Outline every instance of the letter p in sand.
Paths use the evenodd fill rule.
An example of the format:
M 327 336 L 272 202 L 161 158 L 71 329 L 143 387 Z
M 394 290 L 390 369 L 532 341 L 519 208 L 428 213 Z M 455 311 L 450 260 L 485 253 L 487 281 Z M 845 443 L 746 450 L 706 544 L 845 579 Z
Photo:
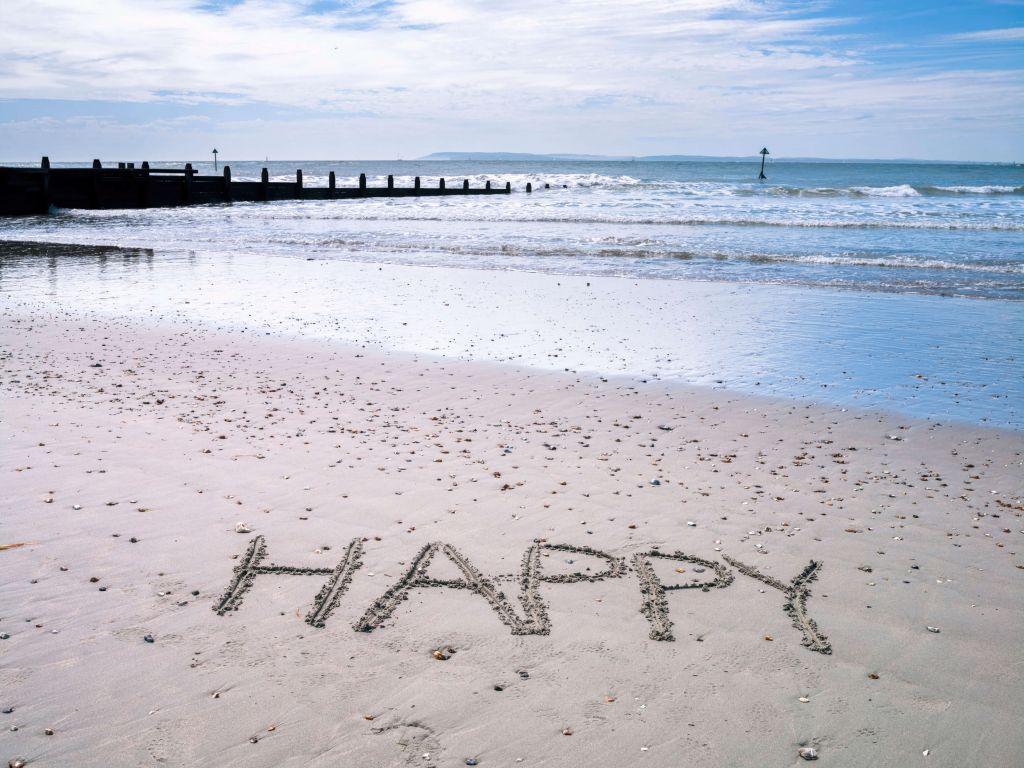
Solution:
M 672 628 L 673 624 L 670 618 L 666 590 L 689 589 L 700 589 L 707 592 L 712 588 L 726 588 L 734 579 L 733 574 L 724 566 L 716 562 L 679 552 L 668 554 L 654 550 L 634 555 L 632 562 L 638 574 L 643 601 L 641 611 L 652 625 L 649 636 L 652 640 L 673 641 Z M 713 569 L 716 576 L 714 580 L 707 582 L 698 581 L 679 585 L 665 585 L 661 583 L 649 559 L 656 558 L 694 563 Z

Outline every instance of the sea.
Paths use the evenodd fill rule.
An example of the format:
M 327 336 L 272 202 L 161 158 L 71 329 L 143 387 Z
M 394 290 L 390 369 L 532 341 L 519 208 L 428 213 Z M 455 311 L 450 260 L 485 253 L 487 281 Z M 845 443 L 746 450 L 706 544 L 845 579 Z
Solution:
M 274 180 L 293 180 L 301 167 L 306 186 L 325 186 L 332 170 L 339 186 L 354 186 L 363 172 L 370 186 L 411 185 L 415 176 L 426 186 L 509 182 L 511 195 L 244 203 L 147 210 L 53 210 L 46 216 L 0 219 L 0 303 L 137 315 L 164 322 L 192 322 L 463 358 L 661 380 L 936 419 L 1024 430 L 1024 168 L 1017 165 L 898 162 L 769 162 L 759 181 L 759 161 L 496 161 L 466 159 L 450 161 L 230 161 L 233 180 L 257 180 L 265 166 Z M 213 163 L 193 162 L 199 173 L 214 173 Z

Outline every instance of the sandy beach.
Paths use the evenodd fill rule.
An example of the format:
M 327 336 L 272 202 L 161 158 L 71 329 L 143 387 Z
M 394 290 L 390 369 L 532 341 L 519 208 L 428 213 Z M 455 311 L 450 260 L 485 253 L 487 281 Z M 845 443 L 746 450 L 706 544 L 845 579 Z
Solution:
M 410 354 L 72 311 L 28 311 L 10 302 L 2 315 L 3 473 L 0 524 L 0 757 L 53 766 L 460 766 L 730 766 L 802 764 L 798 750 L 812 747 L 823 765 L 1014 766 L 1024 754 L 1020 639 L 1024 624 L 1024 436 L 1020 433 L 748 396 L 626 376 L 604 377 Z
M 0 768 L 986 768 L 1024 766 L 1024 0 L 887 3 L 786 0 L 579 2 L 448 0 L 0 0 Z

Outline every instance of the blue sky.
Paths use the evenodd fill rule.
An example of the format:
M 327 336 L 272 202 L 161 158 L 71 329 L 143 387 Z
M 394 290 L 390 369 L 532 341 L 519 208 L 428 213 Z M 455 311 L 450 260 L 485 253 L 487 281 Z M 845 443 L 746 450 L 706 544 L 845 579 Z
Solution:
M 48 153 L 54 160 L 204 158 L 215 145 L 224 159 L 409 158 L 441 150 L 657 154 L 747 154 L 766 144 L 779 156 L 1024 160 L 1024 0 L 935 1 L 905 0 L 361 0 L 6 0 L 0 6 L 0 160 L 29 160 Z

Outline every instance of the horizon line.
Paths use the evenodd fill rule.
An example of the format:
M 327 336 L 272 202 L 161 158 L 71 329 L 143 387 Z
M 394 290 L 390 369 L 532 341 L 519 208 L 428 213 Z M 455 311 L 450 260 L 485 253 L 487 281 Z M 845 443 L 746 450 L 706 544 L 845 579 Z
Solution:
M 286 158 L 279 160 L 252 158 L 235 158 L 225 159 L 218 156 L 218 163 L 222 165 L 232 162 L 254 163 L 259 162 L 373 162 L 455 162 L 459 160 L 475 160 L 472 156 L 477 155 L 482 160 L 510 162 L 643 162 L 656 163 L 660 162 L 743 161 L 759 162 L 760 154 L 742 155 L 671 154 L 641 155 L 606 155 L 566 152 L 547 152 L 543 153 L 496 151 L 469 152 L 465 151 L 441 151 L 414 158 Z M 901 157 L 893 158 L 863 157 L 836 157 L 789 155 L 769 155 L 770 161 L 806 162 L 885 163 L 996 165 L 1020 166 L 1021 160 L 975 160 Z M 65 160 L 54 160 L 52 156 L 40 155 L 30 159 L 0 159 L 0 164 L 41 162 L 43 157 L 48 157 L 51 163 L 80 163 L 91 164 L 94 158 Z M 133 160 L 101 160 L 101 162 L 148 162 L 152 163 L 187 162 L 213 162 L 205 158 L 180 157 Z M 435 158 L 432 155 L 465 155 L 458 159 Z M 503 159 L 497 155 L 521 156 Z

